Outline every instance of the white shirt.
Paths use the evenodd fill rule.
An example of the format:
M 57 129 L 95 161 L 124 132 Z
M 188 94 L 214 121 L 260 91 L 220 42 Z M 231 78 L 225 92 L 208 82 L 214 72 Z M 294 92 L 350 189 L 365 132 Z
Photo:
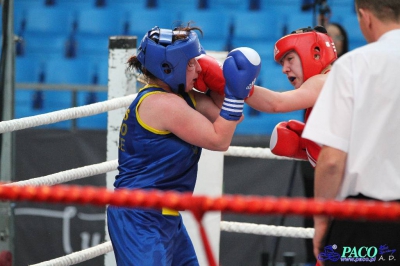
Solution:
M 400 200 L 400 29 L 388 32 L 381 36 L 379 40 L 347 53 L 335 62 L 307 122 L 302 136 L 315 142 L 341 150 L 348 153 L 343 182 L 337 197 L 338 200 L 360 193 L 366 196 L 382 200 Z

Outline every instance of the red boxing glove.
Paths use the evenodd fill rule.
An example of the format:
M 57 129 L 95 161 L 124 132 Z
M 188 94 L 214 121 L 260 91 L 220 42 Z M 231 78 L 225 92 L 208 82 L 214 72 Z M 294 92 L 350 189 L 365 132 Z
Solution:
M 281 122 L 275 126 L 271 136 L 270 143 L 270 148 L 272 153 L 279 156 L 283 156 L 293 158 L 304 160 L 308 159 L 307 155 L 306 150 L 304 139 L 301 138 L 301 133 L 295 132 L 301 129 L 301 122 L 292 120 L 288 122 Z M 290 126 L 294 127 L 295 129 L 290 128 Z
M 305 125 L 305 123 L 295 120 L 289 120 L 287 124 L 287 127 L 293 131 L 296 132 L 297 135 L 301 137 L 301 135 L 304 129 Z
M 318 144 L 310 140 L 306 139 L 304 139 L 304 140 L 306 144 L 306 150 L 309 162 L 310 162 L 313 167 L 315 167 L 317 162 L 318 157 L 321 149 L 321 146 Z
M 198 76 L 197 80 L 195 82 L 194 86 L 198 91 L 205 92 L 209 89 L 216 92 L 221 95 L 224 95 L 225 80 L 223 74 L 222 69 L 222 65 L 218 63 L 216 59 L 206 54 L 202 54 L 196 58 L 202 69 Z
M 321 146 L 311 140 L 300 138 L 300 142 L 302 147 L 306 149 L 307 158 L 310 163 L 313 167 L 315 167 L 321 148 Z M 300 137 L 304 129 L 305 125 L 304 123 L 296 120 L 290 120 L 288 123 L 287 127 L 292 130 L 296 132 Z

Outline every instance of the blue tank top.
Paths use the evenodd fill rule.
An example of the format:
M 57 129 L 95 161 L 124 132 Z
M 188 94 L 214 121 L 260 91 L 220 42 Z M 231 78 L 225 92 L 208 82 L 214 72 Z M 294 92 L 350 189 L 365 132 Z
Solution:
M 198 163 L 201 153 L 201 148 L 193 145 L 184 141 L 168 131 L 163 131 L 155 129 L 145 124 L 139 117 L 138 108 L 144 98 L 152 94 L 159 93 L 167 93 L 163 90 L 155 85 L 148 85 L 140 90 L 137 96 L 126 112 L 120 128 L 118 167 L 119 172 L 114 183 L 115 188 L 146 189 L 172 190 L 180 192 L 193 192 L 196 182 L 198 167 Z M 191 107 L 195 109 L 195 101 L 189 94 L 185 93 L 180 95 Z

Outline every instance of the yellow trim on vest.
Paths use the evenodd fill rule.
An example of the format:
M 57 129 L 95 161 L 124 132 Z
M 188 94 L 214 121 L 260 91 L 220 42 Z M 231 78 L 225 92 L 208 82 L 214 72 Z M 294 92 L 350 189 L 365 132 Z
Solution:
M 138 123 L 144 128 L 149 131 L 156 134 L 163 135 L 170 134 L 170 131 L 164 130 L 159 130 L 152 127 L 151 127 L 143 122 L 140 117 L 138 111 L 138 109 L 142 101 L 148 96 L 154 94 L 161 93 L 165 93 L 167 92 L 155 91 L 154 92 L 150 92 L 144 95 L 143 96 L 139 101 L 137 105 L 135 110 Z M 155 85 L 146 85 L 146 86 L 140 89 L 140 91 L 148 87 L 159 87 Z
M 179 216 L 179 212 L 175 210 L 167 208 L 162 208 L 162 215 L 168 215 L 175 216 Z
M 194 97 L 194 96 L 193 92 L 189 92 L 188 94 L 191 99 L 194 106 L 196 108 L 197 103 Z

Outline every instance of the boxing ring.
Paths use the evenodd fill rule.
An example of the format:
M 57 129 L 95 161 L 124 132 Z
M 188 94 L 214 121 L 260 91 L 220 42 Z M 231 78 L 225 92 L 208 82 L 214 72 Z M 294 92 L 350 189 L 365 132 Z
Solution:
M 363 218 L 373 220 L 400 220 L 400 203 L 361 201 L 349 201 L 339 202 L 331 200 L 319 200 L 300 198 L 262 196 L 224 195 L 216 195 L 210 196 L 198 193 L 193 195 L 183 193 L 154 191 L 126 190 L 112 191 L 112 184 L 118 164 L 116 158 L 116 139 L 118 135 L 120 123 L 126 108 L 136 96 L 132 88 L 136 78 L 125 71 L 126 56 L 134 52 L 134 46 L 126 45 L 124 38 L 110 38 L 109 71 L 109 100 L 85 106 L 77 107 L 35 116 L 0 122 L 0 133 L 12 132 L 67 120 L 80 118 L 98 114 L 108 112 L 107 161 L 95 164 L 67 170 L 52 174 L 7 184 L 1 184 L 0 189 L 0 199 L 10 201 L 25 201 L 100 206 L 115 205 L 115 206 L 183 209 L 192 214 L 195 220 L 202 249 L 199 253 L 199 257 L 204 257 L 209 266 L 218 265 L 215 248 L 213 249 L 209 234 L 206 229 L 205 215 L 210 212 L 216 213 L 218 218 L 220 213 L 225 212 L 253 215 L 296 215 L 300 216 L 325 215 L 341 218 L 356 219 Z M 260 224 L 219 221 L 217 230 L 236 233 L 299 238 L 312 238 L 314 232 L 312 228 L 276 226 Z M 57 258 L 32 265 L 36 266 L 55 265 L 72 265 L 83 262 L 102 255 L 106 256 L 105 265 L 112 265 L 112 257 L 107 258 L 112 251 L 112 246 L 109 240 L 98 245 Z M 273 155 L 268 148 L 259 148 L 232 146 L 225 152 L 216 156 L 229 156 L 284 160 L 291 159 Z M 85 178 L 100 174 L 107 174 L 107 187 L 79 186 L 62 184 L 71 181 Z

